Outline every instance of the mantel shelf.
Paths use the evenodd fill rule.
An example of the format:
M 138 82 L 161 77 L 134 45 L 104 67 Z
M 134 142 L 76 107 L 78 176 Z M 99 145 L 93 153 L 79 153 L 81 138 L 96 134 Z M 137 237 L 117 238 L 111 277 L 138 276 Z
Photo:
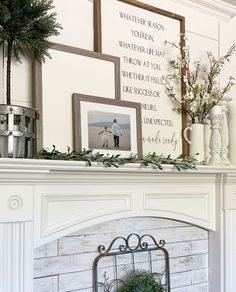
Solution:
M 62 174 L 68 178 L 70 176 L 82 174 L 93 174 L 94 175 L 99 174 L 100 178 L 102 174 L 111 175 L 119 174 L 119 176 L 130 174 L 130 176 L 137 174 L 145 174 L 146 178 L 148 173 L 150 176 L 168 174 L 177 174 L 183 176 L 187 174 L 236 174 L 236 166 L 221 166 L 197 165 L 197 170 L 185 170 L 179 171 L 171 165 L 162 165 L 163 170 L 158 170 L 151 167 L 141 167 L 140 164 L 127 164 L 118 168 L 112 167 L 106 167 L 93 162 L 91 166 L 87 166 L 85 162 L 73 161 L 31 159 L 20 159 L 0 158 L 0 180 L 15 180 L 19 175 L 19 180 L 23 176 L 27 177 L 29 180 L 40 179 L 38 180 L 45 179 L 45 175 L 58 175 Z

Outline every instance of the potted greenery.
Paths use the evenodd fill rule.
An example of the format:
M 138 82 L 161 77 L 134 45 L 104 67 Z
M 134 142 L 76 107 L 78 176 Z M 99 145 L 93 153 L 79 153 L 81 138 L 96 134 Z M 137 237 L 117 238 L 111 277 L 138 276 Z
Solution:
M 36 57 L 43 61 L 49 56 L 48 51 L 50 47 L 49 36 L 58 35 L 58 30 L 60 26 L 56 21 L 56 14 L 50 11 L 53 9 L 52 0 L 0 0 L 0 47 L 3 47 L 6 55 L 6 104 L 0 105 L 0 138 L 2 143 L 0 145 L 0 155 L 6 157 L 28 157 L 34 154 L 33 146 L 35 135 L 35 122 L 36 114 L 34 110 L 19 106 L 12 105 L 11 99 L 11 69 L 12 61 L 21 62 L 21 56 L 29 51 L 33 51 Z M 19 148 L 16 152 L 16 142 L 18 136 Z
M 126 279 L 124 287 L 123 287 L 118 291 L 121 292 L 166 292 L 166 290 L 159 280 L 159 274 L 146 271 L 137 271 L 132 273 L 131 273 L 127 279 Z
M 160 274 L 158 273 L 152 273 L 148 271 L 141 270 L 137 270 L 137 271 L 131 273 L 123 280 L 119 279 L 113 280 L 109 280 L 109 276 L 108 278 L 105 272 L 104 275 L 104 282 L 99 284 L 103 292 L 109 292 L 114 291 L 114 287 L 119 286 L 118 292 L 166 292 L 166 290 L 165 286 L 160 283 Z

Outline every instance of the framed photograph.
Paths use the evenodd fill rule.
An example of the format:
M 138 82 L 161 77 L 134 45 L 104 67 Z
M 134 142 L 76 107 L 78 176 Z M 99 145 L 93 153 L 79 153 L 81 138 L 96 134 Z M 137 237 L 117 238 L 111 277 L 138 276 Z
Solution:
M 122 157 L 127 157 L 131 153 L 136 154 L 140 157 L 142 154 L 141 115 L 141 105 L 137 103 L 125 101 L 113 100 L 74 93 L 73 96 L 73 113 L 74 135 L 74 149 L 92 149 L 96 152 L 112 155 L 120 153 Z
M 95 50 L 101 52 L 119 57 L 121 64 L 121 100 L 140 102 L 142 107 L 142 120 L 143 150 L 144 154 L 154 151 L 161 154 L 176 156 L 187 151 L 187 146 L 182 137 L 182 129 L 186 127 L 186 114 L 182 116 L 173 111 L 173 105 L 171 99 L 168 97 L 162 84 L 162 76 L 169 74 L 169 61 L 183 52 L 176 50 L 170 45 L 166 45 L 166 41 L 170 43 L 184 43 L 183 35 L 185 32 L 185 18 L 174 13 L 134 0 L 94 0 L 95 22 Z M 180 98 L 184 94 L 185 90 L 184 85 L 179 86 Z
M 109 99 L 120 99 L 120 63 L 119 58 L 74 47 L 58 44 L 54 44 L 49 51 L 52 58 L 43 63 L 35 60 L 34 73 L 35 106 L 39 112 L 39 120 L 37 132 L 37 149 L 40 150 L 46 147 L 50 147 L 54 144 L 61 151 L 66 151 L 68 145 L 72 150 L 73 142 L 72 107 L 72 92 L 78 92 L 85 94 L 102 96 Z

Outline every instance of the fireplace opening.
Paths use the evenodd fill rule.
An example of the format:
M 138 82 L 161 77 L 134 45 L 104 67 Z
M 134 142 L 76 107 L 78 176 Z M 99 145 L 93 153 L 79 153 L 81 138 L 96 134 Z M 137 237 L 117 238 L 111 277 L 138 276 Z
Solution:
M 98 246 L 98 254 L 93 263 L 93 284 L 94 292 L 112 292 L 137 291 L 142 289 L 164 292 L 170 292 L 169 254 L 165 247 L 165 241 L 161 240 L 157 241 L 151 234 L 138 235 L 137 233 L 131 233 L 126 238 L 122 236 L 117 237 L 112 240 L 108 247 L 101 245 Z
M 170 258 L 170 274 L 171 292 L 207 292 L 209 287 L 208 278 L 208 231 L 190 224 L 168 219 L 148 217 L 129 217 L 131 218 L 119 219 L 110 221 L 92 226 L 65 236 L 36 249 L 34 253 L 34 292 L 93 292 L 93 261 L 99 254 L 97 250 L 99 244 L 108 247 L 115 237 L 122 237 L 127 238 L 130 233 L 135 233 L 140 236 L 144 234 L 151 234 L 157 241 L 164 239 L 166 242 L 165 248 L 168 250 Z M 137 270 L 149 270 L 150 266 L 148 254 L 144 256 L 142 253 L 137 253 L 135 261 Z M 128 254 L 124 259 L 118 258 L 119 271 L 127 274 L 127 264 L 131 259 L 132 255 Z M 105 268 L 99 275 L 102 279 L 105 270 L 109 275 L 109 269 Z

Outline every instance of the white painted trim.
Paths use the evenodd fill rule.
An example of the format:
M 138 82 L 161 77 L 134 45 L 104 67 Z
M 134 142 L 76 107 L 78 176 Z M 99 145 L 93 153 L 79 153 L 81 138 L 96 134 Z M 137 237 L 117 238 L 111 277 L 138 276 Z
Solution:
M 236 253 L 234 252 L 235 248 L 235 220 L 234 222 L 235 214 L 235 210 L 227 210 L 225 213 L 225 232 L 224 237 L 225 243 L 224 241 L 225 246 L 225 250 L 224 259 L 225 259 L 224 266 L 225 267 L 224 274 L 224 280 L 225 278 L 224 285 L 224 291 L 226 292 L 227 291 L 231 292 L 235 291 L 235 273 L 234 275 L 235 269 L 235 258 L 232 256 Z
M 210 208 L 214 207 L 214 195 L 209 192 L 195 192 L 195 190 L 181 191 L 178 188 L 175 193 L 159 192 L 149 194 L 149 193 L 145 194 L 144 201 L 144 210 L 166 211 L 166 205 L 168 205 L 169 212 L 176 214 L 177 217 L 182 215 L 191 218 L 192 220 L 197 219 L 203 222 L 212 223 L 214 222 L 214 217 L 212 218 L 208 217 L 215 212 Z M 200 209 L 195 207 L 192 211 L 191 205 L 195 201 L 196 202 L 202 201 Z M 188 208 L 182 204 L 187 203 L 191 201 L 191 204 L 190 203 Z M 175 202 L 175 204 L 172 203 Z
M 68 174 L 73 177 L 73 173 L 77 171 L 90 172 L 107 172 L 122 173 L 126 172 L 133 173 L 158 173 L 162 174 L 167 173 L 181 173 L 171 165 L 162 165 L 163 170 L 156 170 L 151 167 L 141 167 L 140 164 L 127 164 L 118 168 L 110 167 L 105 167 L 96 163 L 92 163 L 92 165 L 90 168 L 85 162 L 73 161 L 53 160 L 31 159 L 23 159 L 1 158 L 0 161 L 0 181 L 4 181 L 7 179 L 14 180 L 14 177 L 21 178 L 21 176 L 29 177 L 29 180 L 33 180 L 35 176 L 37 179 L 44 179 L 49 173 L 54 174 L 61 173 L 63 172 Z M 181 172 L 186 174 L 193 173 L 191 174 L 201 173 L 216 174 L 229 173 L 236 176 L 236 166 L 225 166 L 203 165 L 197 165 L 197 170 L 187 170 Z
M 86 167 L 84 162 L 11 159 L 0 159 L 0 189 L 2 208 L 7 216 L 0 217 L 0 278 L 6 279 L 4 283 L 0 281 L 0 292 L 32 292 L 32 246 L 37 247 L 75 231 L 100 223 L 120 218 L 141 216 L 162 217 L 187 222 L 214 231 L 214 240 L 209 243 L 214 246 L 211 264 L 217 268 L 211 272 L 213 279 L 219 278 L 221 257 L 214 259 L 214 253 L 219 255 L 224 243 L 227 250 L 226 254 L 222 254 L 222 263 L 225 256 L 225 270 L 229 269 L 229 276 L 232 263 L 236 261 L 236 256 L 231 247 L 235 245 L 236 238 L 231 238 L 230 233 L 233 229 L 231 221 L 226 221 L 231 218 L 220 218 L 221 209 L 229 214 L 236 210 L 236 167 L 198 166 L 198 170 L 190 170 L 179 172 L 170 165 L 163 165 L 164 171 L 158 171 L 151 168 L 142 168 L 137 164 L 124 166 L 118 169 L 105 167 L 95 164 L 90 167 Z M 222 280 L 218 280 L 217 285 L 210 289 L 210 292 L 226 292 L 214 287 L 224 285 L 225 279 L 222 272 Z M 222 239 L 220 235 L 229 222 L 229 226 Z M 16 280 L 13 289 L 11 283 L 12 279 Z M 235 292 L 231 286 L 229 292 Z M 219 200 L 223 195 L 223 203 Z
M 32 292 L 33 290 L 32 280 L 33 276 L 33 264 L 32 266 L 33 258 L 33 241 L 32 222 L 19 222 L 21 223 L 16 223 L 0 224 L 0 279 L 1 277 L 0 286 L 0 292 Z
M 92 219 L 96 221 L 100 217 L 112 214 L 116 217 L 120 217 L 118 213 L 132 210 L 131 209 L 131 198 L 132 194 L 127 193 L 115 194 L 110 192 L 106 194 L 103 192 L 100 193 L 96 192 L 92 193 L 86 192 L 86 195 L 67 194 L 69 193 L 61 194 L 42 194 L 41 198 L 42 204 L 42 211 L 41 209 L 42 218 L 39 218 L 43 221 L 41 225 L 42 237 L 44 237 L 56 233 L 71 226 L 84 222 L 88 221 Z M 77 202 L 86 204 L 86 213 L 81 216 L 77 215 L 72 216 L 71 214 L 65 217 L 60 213 L 60 221 L 50 225 L 48 218 L 50 214 L 49 204 L 54 205 L 59 203 L 62 205 L 66 203 L 72 206 Z M 109 204 L 107 207 L 103 206 L 98 209 L 98 205 L 100 201 L 102 206 L 105 202 Z M 92 209 L 90 205 L 95 202 L 98 203 Z M 81 210 L 78 205 L 77 210 L 77 214 L 81 213 Z M 53 212 L 56 213 L 56 208 L 53 208 Z M 118 202 L 121 201 L 121 204 Z
M 236 15 L 236 6 L 230 4 L 220 0 L 171 0 L 173 1 L 186 6 L 189 7 L 193 8 L 197 10 L 213 16 L 219 19 L 223 20 L 228 21 Z

